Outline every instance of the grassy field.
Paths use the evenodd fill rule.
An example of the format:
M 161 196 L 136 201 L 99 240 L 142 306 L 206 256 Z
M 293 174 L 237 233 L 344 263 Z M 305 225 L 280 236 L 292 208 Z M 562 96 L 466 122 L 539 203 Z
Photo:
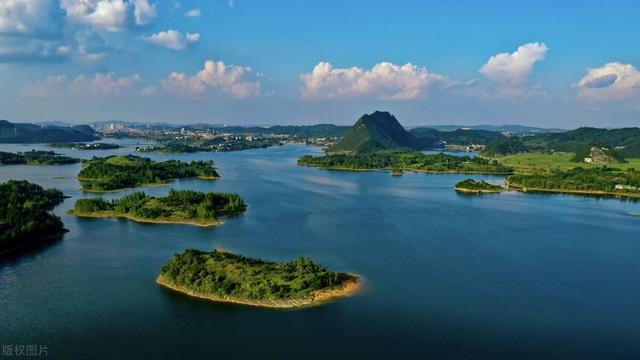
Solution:
M 573 153 L 555 152 L 557 153 L 524 153 L 513 155 L 491 158 L 498 161 L 502 164 L 513 168 L 518 172 L 525 173 L 533 171 L 535 169 L 542 169 L 547 170 L 556 169 L 565 170 L 579 166 L 586 168 L 593 167 L 599 167 L 603 165 L 594 165 L 586 163 L 580 163 L 572 162 Z M 626 160 L 629 162 L 622 164 L 611 164 L 608 166 L 623 169 L 633 168 L 640 169 L 640 159 L 636 158 Z

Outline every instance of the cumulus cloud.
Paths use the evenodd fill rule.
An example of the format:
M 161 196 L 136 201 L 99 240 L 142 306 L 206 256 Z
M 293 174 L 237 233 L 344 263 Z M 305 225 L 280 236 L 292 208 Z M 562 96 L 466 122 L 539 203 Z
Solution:
M 200 9 L 194 9 L 187 11 L 185 14 L 186 17 L 200 17 L 202 14 Z
M 151 4 L 146 0 L 134 0 L 134 17 L 136 25 L 145 25 L 147 24 L 156 17 L 157 17 L 156 4 Z
M 109 96 L 140 94 L 145 90 L 139 86 L 141 79 L 139 75 L 135 74 L 123 77 L 117 77 L 115 73 L 97 73 L 90 77 L 80 75 L 70 81 L 65 75 L 49 76 L 45 80 L 30 82 L 23 89 L 24 94 L 31 97 L 48 98 L 57 98 L 65 95 L 84 96 L 90 95 Z
M 136 25 L 146 25 L 157 16 L 156 4 L 149 3 L 149 0 L 60 0 L 60 8 L 66 13 L 68 21 L 88 25 L 95 28 L 112 32 L 119 32 L 125 29 L 130 20 L 131 14 Z
M 56 3 L 52 0 L 4 0 L 0 2 L 0 35 L 27 35 L 39 37 L 49 37 L 59 34 L 60 30 L 60 25 L 55 15 Z
M 13 40 L 0 43 L 0 63 L 31 63 L 54 62 L 61 62 L 68 59 L 69 55 L 64 46 L 60 46 L 55 42 L 37 40 L 19 41 L 15 39 Z
M 358 67 L 344 68 L 333 68 L 329 62 L 320 62 L 314 68 L 312 72 L 300 76 L 303 86 L 301 95 L 305 98 L 329 98 L 370 97 L 386 100 L 412 100 L 423 96 L 429 88 L 435 85 L 445 85 L 449 82 L 444 76 L 430 72 L 425 68 L 408 63 L 400 66 L 387 62 L 376 64 L 370 71 Z
M 578 90 L 578 96 L 584 99 L 589 100 L 606 102 L 609 101 L 619 101 L 634 98 L 640 98 L 640 71 L 630 64 L 624 64 L 617 62 L 612 62 L 598 68 L 588 68 L 587 73 L 575 86 Z
M 488 81 L 488 84 L 480 81 L 476 81 L 468 87 L 459 89 L 458 91 L 467 95 L 480 98 L 492 99 L 496 98 L 517 99 L 531 95 L 531 91 L 526 89 L 526 82 L 536 63 L 545 59 L 548 49 L 544 43 L 535 42 L 522 45 L 513 53 L 501 53 L 490 57 L 486 64 L 483 65 L 479 71 Z M 539 88 L 534 92 L 540 93 Z
M 498 82 L 520 84 L 524 82 L 532 71 L 535 63 L 545 59 L 548 48 L 544 43 L 529 43 L 518 47 L 516 51 L 512 53 L 501 53 L 491 57 L 485 65 L 480 69 L 480 73 L 490 80 Z
M 162 87 L 166 93 L 183 96 L 216 96 L 223 95 L 230 96 L 234 98 L 245 98 L 259 95 L 261 87 L 259 81 L 249 79 L 251 76 L 255 77 L 251 68 L 234 65 L 227 65 L 222 61 L 217 61 L 209 60 L 205 62 L 203 69 L 193 76 L 189 76 L 183 73 L 175 72 L 171 73 L 168 78 L 161 81 Z
M 143 36 L 142 39 L 148 42 L 164 47 L 175 50 L 182 50 L 189 46 L 193 46 L 199 41 L 200 35 L 197 33 L 194 34 L 188 33 L 185 35 L 173 29 L 169 29 L 150 36 Z

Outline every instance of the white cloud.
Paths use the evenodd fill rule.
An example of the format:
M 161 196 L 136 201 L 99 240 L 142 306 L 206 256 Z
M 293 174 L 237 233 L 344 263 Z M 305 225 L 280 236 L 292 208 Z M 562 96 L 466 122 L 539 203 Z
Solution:
M 144 25 L 148 24 L 152 20 L 157 17 L 156 4 L 151 4 L 146 0 L 134 0 L 134 13 L 135 23 L 138 25 Z
M 204 63 L 204 68 L 194 75 L 190 77 L 183 73 L 174 72 L 167 78 L 161 81 L 162 86 L 165 92 L 171 94 L 185 96 L 204 96 L 227 95 L 236 98 L 244 98 L 260 95 L 260 82 L 246 79 L 254 74 L 251 68 L 233 65 L 227 65 L 222 61 L 215 61 L 209 60 Z
M 142 39 L 149 42 L 157 45 L 175 50 L 181 50 L 189 46 L 195 45 L 199 41 L 200 35 L 196 33 L 195 34 L 187 33 L 185 35 L 173 29 L 169 29 L 150 36 L 143 36 Z
M 129 3 L 122 0 L 60 0 L 60 6 L 66 13 L 69 21 L 88 25 L 112 32 L 121 32 L 126 24 L 129 8 Z
M 229 7 L 234 8 L 236 4 L 235 0 L 228 0 L 228 3 Z
M 67 60 L 68 56 L 57 42 L 47 41 L 36 39 L 29 39 L 25 40 L 21 38 L 13 38 L 0 43 L 0 63 L 25 63 L 48 62 L 61 62 Z
M 0 35 L 15 35 L 50 36 L 59 33 L 60 29 L 55 17 L 55 2 L 52 0 L 2 0 L 0 3 Z
M 429 88 L 437 84 L 445 85 L 449 82 L 444 76 L 428 72 L 426 68 L 417 66 L 409 63 L 400 66 L 387 62 L 377 63 L 370 71 L 358 67 L 344 68 L 333 68 L 329 62 L 321 62 L 316 65 L 311 73 L 301 75 L 300 78 L 303 84 L 302 96 L 306 98 L 339 98 L 367 96 L 387 100 L 412 100 L 423 96 Z
M 619 101 L 634 98 L 640 98 L 640 71 L 630 64 L 624 64 L 617 62 L 612 62 L 598 68 L 588 68 L 587 73 L 575 86 L 578 90 L 578 96 L 584 99 L 603 102 L 612 101 Z
M 545 59 L 548 49 L 544 43 L 535 42 L 522 45 L 513 53 L 501 53 L 493 56 L 483 65 L 479 71 L 485 78 L 491 82 L 492 87 L 487 87 L 480 83 L 475 83 L 470 87 L 462 91 L 471 96 L 490 99 L 491 98 L 496 98 L 517 99 L 529 96 L 530 92 L 526 88 L 526 82 L 536 63 Z
M 548 48 L 544 43 L 529 43 L 518 47 L 516 51 L 512 53 L 501 53 L 491 57 L 485 65 L 480 69 L 480 73 L 490 80 L 497 82 L 516 84 L 522 84 L 532 71 L 535 63 L 545 59 Z
M 141 79 L 139 75 L 135 74 L 123 77 L 117 77 L 115 73 L 96 73 L 92 77 L 88 77 L 81 75 L 70 81 L 65 75 L 53 76 L 48 77 L 43 81 L 37 81 L 28 83 L 23 89 L 24 94 L 31 97 L 50 98 L 58 98 L 64 95 L 83 96 L 91 95 L 108 96 L 113 96 L 135 94 L 141 93 L 140 84 Z
M 83 24 L 102 30 L 113 32 L 119 32 L 124 30 L 128 24 L 145 25 L 157 17 L 157 4 L 152 4 L 147 0 L 60 0 L 60 8 L 67 14 L 67 19 L 71 22 Z M 131 14 L 133 18 L 130 20 Z
M 187 11 L 185 14 L 186 17 L 200 17 L 202 14 L 200 9 L 194 9 Z

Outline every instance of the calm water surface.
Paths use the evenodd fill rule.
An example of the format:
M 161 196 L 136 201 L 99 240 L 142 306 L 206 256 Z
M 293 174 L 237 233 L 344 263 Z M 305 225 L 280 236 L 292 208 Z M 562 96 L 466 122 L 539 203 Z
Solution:
M 139 188 L 152 195 L 165 195 L 170 188 L 240 193 L 249 205 L 247 212 L 236 218 L 227 218 L 222 226 L 206 229 L 181 225 L 148 225 L 121 220 L 75 218 L 64 214 L 79 197 L 95 196 L 81 193 L 75 177 L 81 166 L 0 166 L 0 180 L 24 179 L 62 190 L 71 197 L 55 209 L 69 230 L 64 239 L 0 262 L 0 344 L 46 344 L 50 358 L 167 358 L 204 357 L 221 359 L 246 357 L 311 359 L 340 358 L 447 358 L 637 358 L 640 354 L 640 218 L 630 213 L 640 211 L 640 203 L 574 196 L 509 193 L 477 197 L 458 195 L 452 190 L 455 183 L 469 176 L 410 174 L 395 178 L 386 173 L 337 172 L 295 166 L 299 155 L 319 153 L 319 148 L 291 145 L 243 152 L 175 155 L 148 154 L 155 159 L 214 159 L 223 178 L 217 181 L 183 180 L 167 186 Z M 244 255 L 284 261 L 304 254 L 333 269 L 361 274 L 366 277 L 366 292 L 324 306 L 292 311 L 276 311 L 213 303 L 189 298 L 158 287 L 154 281 L 161 266 L 175 253 L 189 247 L 207 250 L 221 247 Z M 113 151 L 56 150 L 77 157 L 131 152 L 137 140 L 119 140 L 126 148 Z M 0 145 L 1 151 L 21 151 L 44 147 L 37 145 Z M 503 177 L 473 176 L 499 184 Z M 107 195 L 119 198 L 124 192 Z

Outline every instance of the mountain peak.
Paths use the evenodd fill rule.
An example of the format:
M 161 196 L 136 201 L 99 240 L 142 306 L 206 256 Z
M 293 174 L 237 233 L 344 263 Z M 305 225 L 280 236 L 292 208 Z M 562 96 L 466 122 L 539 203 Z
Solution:
M 345 135 L 343 139 L 330 149 L 330 151 L 341 152 L 352 152 L 356 153 L 369 152 L 384 149 L 408 148 L 412 149 L 417 147 L 415 139 L 403 128 L 395 117 L 390 113 L 386 111 L 375 111 L 375 112 L 361 116 Z

